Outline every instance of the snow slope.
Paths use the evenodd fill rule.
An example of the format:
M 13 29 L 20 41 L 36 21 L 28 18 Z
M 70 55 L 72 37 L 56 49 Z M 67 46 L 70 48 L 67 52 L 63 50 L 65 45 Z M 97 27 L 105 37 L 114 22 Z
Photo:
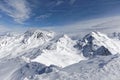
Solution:
M 36 77 L 32 80 L 37 80 L 35 79 L 40 80 L 119 80 L 120 78 L 119 73 L 120 75 L 120 56 L 118 53 L 117 55 L 103 56 L 102 57 L 100 56 L 97 57 L 89 60 L 82 61 L 79 63 L 74 64 L 63 69 L 57 72 L 53 72 L 48 74 L 36 75 Z

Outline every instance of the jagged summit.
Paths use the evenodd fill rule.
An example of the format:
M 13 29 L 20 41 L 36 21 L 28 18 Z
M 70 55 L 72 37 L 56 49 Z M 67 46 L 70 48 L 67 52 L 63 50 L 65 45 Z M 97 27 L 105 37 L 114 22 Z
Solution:
M 39 39 L 40 38 L 47 38 L 48 39 L 53 37 L 54 36 L 54 32 L 50 31 L 40 30 L 29 30 L 25 32 L 24 35 L 25 38 L 31 37 Z
M 68 45 L 66 44 L 70 45 L 68 44 L 74 44 L 74 42 L 68 35 L 64 34 L 65 35 L 62 35 L 58 38 L 56 42 L 59 44 L 57 45 Z
M 54 37 L 54 32 L 50 31 L 40 30 L 30 30 L 26 31 L 23 35 L 23 37 L 24 37 L 22 41 L 23 43 L 32 44 L 30 43 L 41 44 L 39 43 L 43 44 L 43 43 L 48 41 Z
M 83 40 L 85 41 L 86 40 L 91 41 L 95 39 L 97 40 L 108 39 L 109 39 L 106 35 L 100 32 L 94 31 L 95 32 L 91 32 L 84 37 Z
M 111 39 L 106 35 L 99 32 L 92 32 L 88 34 L 81 40 L 83 41 L 79 42 L 82 49 L 81 49 L 83 53 L 83 54 L 85 57 L 89 57 L 93 55 L 94 55 L 94 53 L 95 51 L 99 49 L 99 48 L 103 46 L 105 48 L 109 50 L 112 54 L 116 54 L 120 52 L 120 50 L 119 52 L 120 48 L 118 44 L 117 45 L 116 40 Z M 101 53 L 102 55 L 102 50 Z M 96 52 L 95 54 L 96 55 Z
M 37 35 L 38 38 L 44 35 L 50 36 L 54 34 L 54 32 L 45 30 L 40 30 L 36 29 L 38 30 L 32 29 L 28 30 L 24 33 L 27 37 L 28 36 Z

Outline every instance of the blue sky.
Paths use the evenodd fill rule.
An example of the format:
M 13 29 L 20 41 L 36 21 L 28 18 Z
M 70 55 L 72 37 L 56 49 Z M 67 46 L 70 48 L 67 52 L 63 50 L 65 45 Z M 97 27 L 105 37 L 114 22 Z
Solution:
M 14 27 L 47 27 L 51 26 L 55 27 L 59 26 L 61 27 L 65 25 L 72 24 L 83 21 L 87 20 L 92 19 L 111 16 L 115 15 L 119 15 L 120 13 L 120 0 L 0 0 L 0 25 L 9 27 L 13 28 Z

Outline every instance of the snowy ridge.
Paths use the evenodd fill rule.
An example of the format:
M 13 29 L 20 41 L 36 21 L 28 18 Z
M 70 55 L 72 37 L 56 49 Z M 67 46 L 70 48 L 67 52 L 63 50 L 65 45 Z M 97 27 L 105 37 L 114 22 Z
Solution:
M 74 46 L 76 43 L 76 42 L 70 39 L 67 35 L 63 35 L 62 37 L 58 38 L 58 40 L 57 40 L 53 43 L 48 44 L 48 46 L 42 51 L 41 55 L 31 61 L 35 62 L 33 61 L 41 63 L 48 65 L 48 66 L 52 64 L 56 65 L 60 67 L 64 67 L 80 61 L 80 60 L 84 60 L 85 58 L 81 55 L 80 54 L 78 50 L 74 48 Z

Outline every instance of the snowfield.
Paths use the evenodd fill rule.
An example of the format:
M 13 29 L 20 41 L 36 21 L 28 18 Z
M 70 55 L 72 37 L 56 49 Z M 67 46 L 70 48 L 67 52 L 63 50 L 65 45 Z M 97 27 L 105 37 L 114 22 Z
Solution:
M 92 32 L 83 37 L 82 39 L 78 40 L 78 37 L 77 39 L 73 39 L 67 35 L 66 34 L 62 35 L 51 31 L 37 30 L 29 30 L 22 34 L 20 34 L 8 33 L 0 36 L 0 79 L 3 80 L 119 80 L 120 78 L 119 73 L 120 75 L 120 40 L 115 38 L 111 38 L 104 34 L 99 32 Z
M 100 57 L 100 56 L 89 60 L 83 61 L 80 62 L 64 68 L 61 70 L 57 72 L 52 72 L 48 74 L 37 75 L 34 80 L 119 80 L 120 78 L 119 74 L 120 72 L 120 55 L 118 54 L 119 55 L 104 56 Z

